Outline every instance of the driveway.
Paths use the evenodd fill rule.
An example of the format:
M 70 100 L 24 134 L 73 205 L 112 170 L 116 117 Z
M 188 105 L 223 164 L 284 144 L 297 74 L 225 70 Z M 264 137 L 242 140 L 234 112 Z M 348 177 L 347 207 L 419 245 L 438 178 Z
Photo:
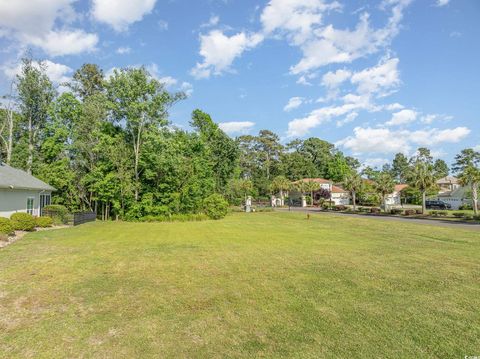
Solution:
M 286 212 L 290 211 L 295 212 L 306 212 L 322 214 L 328 214 L 332 215 L 353 217 L 385 221 L 404 222 L 427 225 L 431 226 L 446 227 L 464 229 L 472 230 L 476 230 L 480 231 L 480 223 L 457 222 L 448 220 L 434 219 L 423 219 L 403 217 L 386 216 L 378 215 L 360 214 L 356 214 L 336 212 L 324 212 L 317 208 L 309 208 L 291 207 L 291 209 L 283 208 L 276 208 L 275 211 L 281 211 Z

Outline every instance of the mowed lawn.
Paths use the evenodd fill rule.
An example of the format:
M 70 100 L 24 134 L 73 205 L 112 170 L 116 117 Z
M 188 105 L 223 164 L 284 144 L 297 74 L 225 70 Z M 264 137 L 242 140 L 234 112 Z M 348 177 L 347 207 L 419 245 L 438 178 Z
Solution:
M 225 220 L 188 223 L 93 223 L 73 228 L 34 233 L 0 251 L 0 357 L 5 358 L 149 358 L 280 358 L 462 358 L 466 355 L 480 355 L 480 233 L 473 231 L 325 215 L 312 215 L 309 221 L 300 213 L 231 214 Z

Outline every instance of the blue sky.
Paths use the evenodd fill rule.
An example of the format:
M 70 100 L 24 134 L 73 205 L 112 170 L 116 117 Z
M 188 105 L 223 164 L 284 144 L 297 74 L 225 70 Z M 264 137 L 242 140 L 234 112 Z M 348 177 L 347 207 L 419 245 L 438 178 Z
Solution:
M 11 79 L 18 70 L 18 60 L 30 48 L 36 58 L 46 60 L 51 78 L 58 84 L 68 80 L 74 70 L 86 62 L 98 63 L 107 74 L 115 67 L 146 65 L 154 76 L 165 82 L 170 90 L 183 90 L 190 96 L 171 111 L 171 121 L 187 129 L 191 110 L 200 108 L 207 112 L 232 136 L 248 133 L 254 134 L 264 128 L 274 130 L 286 142 L 292 139 L 316 136 L 334 143 L 345 153 L 354 155 L 369 165 L 381 165 L 399 151 L 411 155 L 417 147 L 428 146 L 437 157 L 450 161 L 464 147 L 480 147 L 480 21 L 480 2 L 476 0 L 387 0 L 381 1 L 343 0 L 272 0 L 268 1 L 228 0 L 136 0 L 99 0 L 85 1 L 63 0 L 0 0 L 0 90 L 6 94 Z

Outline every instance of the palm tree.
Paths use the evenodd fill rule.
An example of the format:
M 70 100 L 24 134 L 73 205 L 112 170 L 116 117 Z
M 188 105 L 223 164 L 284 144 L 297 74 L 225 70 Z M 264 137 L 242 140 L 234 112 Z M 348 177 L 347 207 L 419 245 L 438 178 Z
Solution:
M 270 188 L 272 192 L 277 192 L 277 190 L 280 194 L 281 204 L 283 207 L 284 203 L 285 191 L 289 191 L 291 183 L 286 177 L 282 176 L 278 176 L 273 179 L 273 180 L 270 186 Z
M 356 174 L 358 173 L 352 171 L 352 172 L 346 175 L 344 179 L 343 185 L 345 189 L 351 193 L 353 205 L 353 211 L 356 211 L 356 196 L 357 192 L 361 191 L 363 187 L 363 181 L 359 174 Z
M 311 204 L 313 207 L 314 195 L 314 191 L 318 190 L 320 188 L 320 184 L 319 183 L 312 180 L 308 180 L 307 182 L 304 182 L 306 192 L 310 192 L 311 198 Z
M 302 181 L 298 181 L 298 182 L 291 183 L 291 187 L 290 185 L 291 190 L 296 191 L 298 191 L 300 194 L 301 192 L 302 199 L 302 203 L 305 194 L 307 191 L 307 189 L 306 182 Z
M 422 194 L 422 214 L 426 214 L 426 195 L 427 191 L 436 187 L 436 180 L 434 171 L 431 163 L 420 160 L 416 160 L 413 165 L 409 172 L 408 179 L 409 184 L 414 188 L 418 189 Z
M 389 173 L 385 172 L 381 172 L 378 176 L 374 185 L 374 187 L 377 193 L 381 196 L 383 205 L 384 206 L 384 210 L 386 213 L 386 196 L 394 191 L 395 185 L 394 181 L 392 177 Z
M 475 151 L 472 149 L 464 149 L 455 157 L 456 161 L 453 168 L 459 175 L 459 179 L 461 184 L 465 186 L 469 185 L 471 187 L 472 197 L 472 202 L 474 213 L 477 217 L 478 213 L 478 189 L 480 185 L 480 152 Z

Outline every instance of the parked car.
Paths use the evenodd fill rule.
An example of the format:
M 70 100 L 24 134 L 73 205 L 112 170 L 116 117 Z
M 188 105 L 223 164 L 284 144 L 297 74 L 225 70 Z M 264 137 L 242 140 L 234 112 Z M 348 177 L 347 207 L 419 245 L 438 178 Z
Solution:
M 426 208 L 429 209 L 439 209 L 444 210 L 451 209 L 451 205 L 445 202 L 438 200 L 427 200 L 426 203 Z

